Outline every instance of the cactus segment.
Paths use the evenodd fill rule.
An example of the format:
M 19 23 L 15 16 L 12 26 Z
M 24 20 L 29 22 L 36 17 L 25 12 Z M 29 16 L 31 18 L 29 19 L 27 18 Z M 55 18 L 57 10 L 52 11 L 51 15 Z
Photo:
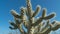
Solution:
M 43 8 L 42 18 L 46 17 L 46 13 L 47 9 L 45 8 Z
M 50 14 L 50 15 L 43 18 L 43 19 L 47 20 L 52 18 L 56 15 L 54 14 Z
M 39 5 L 38 5 L 35 12 L 33 13 L 32 17 L 34 17 L 40 12 L 41 8 Z
M 20 15 L 18 13 L 17 14 L 15 10 L 11 10 L 11 13 L 14 17 L 19 18 L 20 18 Z

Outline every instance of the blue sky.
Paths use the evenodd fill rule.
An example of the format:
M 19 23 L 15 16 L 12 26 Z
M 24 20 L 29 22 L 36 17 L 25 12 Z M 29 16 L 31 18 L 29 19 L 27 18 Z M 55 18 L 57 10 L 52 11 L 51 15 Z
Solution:
M 13 9 L 17 11 L 19 14 L 20 10 L 20 7 L 24 6 L 25 8 L 26 6 L 26 1 L 24 0 L 0 0 L 0 34 L 8 34 L 6 33 L 12 30 L 9 29 L 10 23 L 9 25 L 9 20 L 12 20 L 13 22 L 13 17 L 10 12 L 11 9 Z M 34 10 L 35 10 L 37 5 L 40 5 L 42 10 L 42 8 L 47 8 L 47 14 L 54 12 L 56 13 L 56 17 L 52 20 L 56 20 L 60 21 L 60 0 L 31 0 L 32 4 L 33 11 Z M 40 13 L 38 16 L 40 16 L 41 12 Z M 59 31 L 58 30 L 58 32 L 59 32 Z

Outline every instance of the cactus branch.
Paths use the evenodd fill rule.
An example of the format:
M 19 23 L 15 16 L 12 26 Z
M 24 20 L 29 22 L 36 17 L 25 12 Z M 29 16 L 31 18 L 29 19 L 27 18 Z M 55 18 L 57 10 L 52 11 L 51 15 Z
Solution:
M 40 12 L 41 8 L 39 5 L 38 5 L 35 12 L 34 12 L 32 17 L 34 17 Z
M 17 14 L 15 10 L 11 10 L 11 13 L 14 17 L 19 18 L 20 18 L 20 15 L 18 13 Z
M 47 9 L 45 7 L 43 10 L 42 16 L 43 18 L 46 17 L 46 13 Z

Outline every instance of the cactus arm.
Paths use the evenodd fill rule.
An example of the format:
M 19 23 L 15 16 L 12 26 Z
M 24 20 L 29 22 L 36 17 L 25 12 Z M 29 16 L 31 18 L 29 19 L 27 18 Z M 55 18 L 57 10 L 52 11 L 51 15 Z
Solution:
M 16 24 L 14 23 L 9 23 L 13 26 L 16 26 Z
M 10 22 L 11 25 L 15 27 L 19 27 L 13 22 Z
M 32 17 L 34 17 L 40 12 L 41 8 L 39 5 L 38 5 L 35 12 L 33 13 Z
M 60 29 L 60 24 L 56 22 L 54 24 L 50 24 L 52 30 L 54 31 L 58 29 L 59 27 Z
M 11 13 L 14 17 L 19 18 L 20 18 L 20 15 L 18 13 L 17 14 L 15 10 L 11 10 Z
M 42 18 L 46 17 L 46 13 L 47 9 L 45 8 L 43 8 Z
M 29 17 L 32 17 L 32 13 L 31 15 L 32 11 L 32 8 L 30 0 L 26 0 L 27 4 L 27 10 Z
M 14 29 L 18 29 L 15 27 L 14 28 L 10 26 L 9 28 L 12 30 Z
M 43 18 L 44 19 L 46 20 L 49 19 L 53 18 L 55 16 L 54 12 L 53 14 L 50 14 L 50 15 Z

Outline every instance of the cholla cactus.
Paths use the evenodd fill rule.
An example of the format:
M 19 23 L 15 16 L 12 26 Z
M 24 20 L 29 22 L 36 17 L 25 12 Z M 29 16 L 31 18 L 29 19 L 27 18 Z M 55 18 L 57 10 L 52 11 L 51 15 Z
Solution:
M 55 13 L 49 14 L 51 15 L 46 15 L 46 13 L 47 9 L 45 8 L 43 9 L 42 16 L 38 18 L 35 18 L 36 15 L 40 12 L 41 8 L 39 5 L 37 7 L 35 13 L 32 9 L 32 6 L 30 0 L 26 0 L 27 5 L 26 3 L 27 7 L 22 7 L 19 15 L 15 10 L 11 10 L 11 13 L 14 17 L 14 21 L 16 22 L 10 22 L 10 23 L 13 27 L 10 26 L 9 28 L 12 29 L 20 29 L 18 30 L 22 33 L 20 34 L 48 34 L 53 30 L 54 31 L 58 29 L 59 27 L 60 29 L 60 23 L 58 23 L 55 21 L 54 20 L 51 24 L 50 21 L 50 19 L 54 17 L 55 15 Z M 24 26 L 28 31 L 26 33 L 22 27 L 23 24 Z M 46 22 L 45 24 L 43 21 L 44 19 Z

